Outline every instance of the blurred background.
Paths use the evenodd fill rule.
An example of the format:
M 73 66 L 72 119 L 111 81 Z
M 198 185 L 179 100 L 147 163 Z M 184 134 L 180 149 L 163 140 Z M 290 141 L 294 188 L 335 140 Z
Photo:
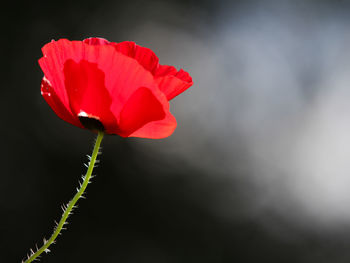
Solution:
M 162 63 L 185 69 L 193 76 L 194 86 L 171 102 L 171 109 L 179 125 L 173 136 L 163 140 L 153 140 L 107 136 L 104 140 L 100 166 L 94 171 L 97 176 L 87 190 L 87 200 L 79 200 L 79 208 L 69 219 L 68 229 L 58 239 L 49 255 L 43 255 L 41 262 L 192 263 L 270 262 L 333 263 L 350 262 L 350 1 L 328 0 L 231 1 L 227 0 L 71 1 L 28 1 L 22 5 L 14 1 L 3 8 L 1 18 L 3 46 L 1 50 L 3 81 L 0 91 L 1 128 L 0 239 L 1 262 L 20 262 L 34 245 L 42 246 L 42 238 L 51 236 L 54 223 L 61 215 L 60 206 L 70 200 L 81 176 L 86 170 L 83 164 L 92 150 L 95 134 L 69 125 L 56 116 L 40 95 L 40 82 L 43 75 L 37 62 L 41 55 L 41 47 L 52 39 L 67 38 L 74 41 L 94 36 L 116 42 L 132 40 L 155 51 Z

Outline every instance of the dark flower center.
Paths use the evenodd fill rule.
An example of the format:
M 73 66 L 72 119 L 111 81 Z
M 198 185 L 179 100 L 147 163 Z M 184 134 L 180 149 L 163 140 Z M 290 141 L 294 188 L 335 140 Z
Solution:
M 78 116 L 79 120 L 81 123 L 86 129 L 99 131 L 103 131 L 105 130 L 103 124 L 97 119 L 93 117 L 82 116 Z

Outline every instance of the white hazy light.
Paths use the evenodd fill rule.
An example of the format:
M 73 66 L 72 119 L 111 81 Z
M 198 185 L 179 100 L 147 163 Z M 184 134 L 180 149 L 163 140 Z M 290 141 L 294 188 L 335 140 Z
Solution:
M 125 36 L 155 50 L 162 64 L 172 64 L 189 71 L 194 80 L 194 85 L 189 91 L 172 101 L 172 110 L 179 123 L 175 136 L 168 141 L 171 147 L 160 146 L 158 150 L 171 149 L 192 164 L 212 173 L 214 177 L 230 173 L 233 179 L 237 174 L 237 156 L 244 155 L 243 169 L 247 170 L 244 180 L 256 185 L 257 191 L 241 204 L 253 213 L 262 209 L 270 209 L 289 219 L 332 226 L 350 220 L 350 41 L 348 37 L 349 22 L 334 14 L 328 17 L 318 14 L 311 3 L 309 7 L 303 6 L 304 10 L 282 7 L 270 13 L 268 8 L 253 7 L 256 12 L 251 13 L 249 7 L 231 15 L 230 8 L 218 15 L 217 24 L 211 28 L 198 18 L 198 26 L 202 31 L 196 35 L 184 29 L 171 30 L 160 23 L 149 21 Z M 229 197 L 230 187 L 218 190 L 225 200 L 222 213 L 230 214 Z M 244 145 L 244 152 L 239 152 L 237 145 Z M 215 203 L 218 208 L 221 200 L 219 196 Z

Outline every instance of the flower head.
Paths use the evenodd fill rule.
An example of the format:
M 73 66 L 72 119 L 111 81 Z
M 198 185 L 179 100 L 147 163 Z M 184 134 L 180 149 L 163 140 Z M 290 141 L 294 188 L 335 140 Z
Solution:
M 191 76 L 181 68 L 178 72 L 174 66 L 160 65 L 158 58 L 150 49 L 139 46 L 132 42 L 113 43 L 101 38 L 91 38 L 81 41 L 70 41 L 66 39 L 62 39 L 48 43 L 42 49 L 43 57 L 38 60 L 44 74 L 41 86 L 41 92 L 45 100 L 60 118 L 78 127 L 103 131 L 109 134 L 117 134 L 124 137 L 164 138 L 172 134 L 176 127 L 176 120 L 169 110 L 169 101 L 187 89 L 193 84 Z

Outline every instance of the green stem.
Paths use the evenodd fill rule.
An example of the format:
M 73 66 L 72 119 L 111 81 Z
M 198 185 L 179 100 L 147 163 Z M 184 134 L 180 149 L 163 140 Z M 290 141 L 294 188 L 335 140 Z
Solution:
M 96 160 L 104 133 L 99 131 L 98 134 L 93 151 L 85 177 L 83 177 L 83 182 L 81 185 L 80 189 L 77 189 L 77 192 L 73 198 L 68 204 L 67 207 L 63 207 L 64 212 L 63 213 L 61 219 L 57 225 L 52 235 L 48 241 L 44 240 L 43 246 L 34 253 L 32 252 L 28 259 L 23 263 L 30 263 L 38 257 L 44 252 L 49 252 L 48 248 L 51 244 L 55 242 L 55 240 L 60 233 L 64 226 L 69 215 L 75 207 L 75 205 L 84 192 L 88 184 L 91 177 L 92 173 Z

